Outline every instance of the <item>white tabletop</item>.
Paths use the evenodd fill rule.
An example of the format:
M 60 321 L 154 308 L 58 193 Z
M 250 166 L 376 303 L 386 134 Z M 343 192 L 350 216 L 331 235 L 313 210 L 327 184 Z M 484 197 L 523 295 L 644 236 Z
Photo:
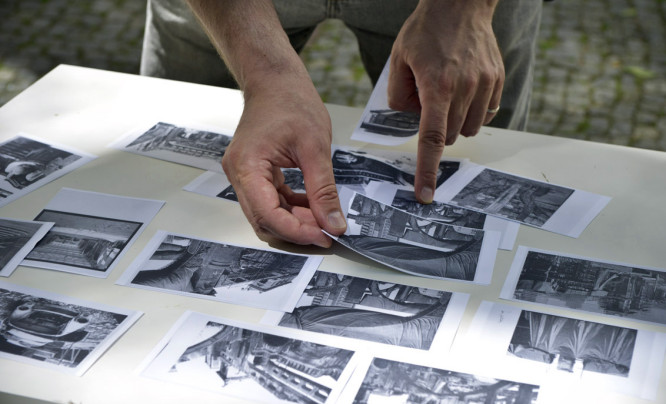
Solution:
M 116 280 L 159 228 L 225 242 L 265 248 L 266 244 L 258 240 L 236 205 L 181 190 L 183 186 L 201 174 L 201 170 L 107 148 L 109 144 L 138 125 L 151 121 L 168 120 L 234 128 L 242 111 L 242 99 L 238 91 L 61 65 L 0 109 L 0 141 L 22 132 L 55 141 L 98 156 L 96 160 L 1 208 L 0 217 L 32 220 L 62 186 L 168 202 L 106 280 L 21 266 L 5 281 L 100 303 L 143 311 L 145 315 L 80 378 L 0 358 L 0 401 L 21 400 L 17 395 L 57 402 L 91 403 L 148 402 L 177 403 L 185 402 L 212 403 L 242 402 L 214 394 L 140 377 L 134 371 L 186 309 L 242 321 L 258 322 L 263 310 L 114 285 Z M 444 152 L 448 155 L 516 174 L 612 197 L 611 202 L 577 240 L 522 225 L 515 244 L 643 266 L 666 268 L 666 153 L 511 131 L 484 128 L 475 138 L 462 138 Z M 499 251 L 491 285 L 487 286 L 419 278 L 381 267 L 336 247 L 328 251 L 307 247 L 272 245 L 289 251 L 325 255 L 320 269 L 472 294 L 461 327 L 465 329 L 482 300 L 497 301 L 515 251 Z M 378 148 L 348 140 L 363 110 L 329 105 L 333 124 L 334 144 Z M 642 403 L 647 401 L 600 391 L 600 402 Z M 666 375 L 662 373 L 657 402 L 666 402 Z M 664 333 L 664 327 L 640 323 L 639 328 Z M 400 148 L 415 153 L 414 139 Z M 599 317 L 577 313 L 599 322 Z M 612 319 L 614 324 L 623 324 L 622 320 Z

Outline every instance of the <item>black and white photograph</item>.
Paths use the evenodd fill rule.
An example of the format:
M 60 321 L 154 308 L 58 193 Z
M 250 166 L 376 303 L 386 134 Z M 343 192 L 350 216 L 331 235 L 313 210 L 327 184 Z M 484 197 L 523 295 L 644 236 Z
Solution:
M 666 270 L 641 267 L 541 250 L 520 246 L 517 251 L 501 295 L 505 299 L 530 302 L 553 306 L 662 325 L 666 325 Z
M 20 134 L 0 144 L 0 207 L 77 168 L 94 159 L 95 156 L 47 141 L 35 138 L 25 134 Z
M 508 350 L 509 355 L 554 365 L 560 371 L 575 373 L 587 371 L 627 377 L 630 369 L 637 336 L 637 330 L 536 312 L 523 310 L 516 325 Z
M 164 202 L 155 200 L 141 199 L 63 188 L 56 195 L 37 216 L 34 220 L 55 223 L 49 231 L 27 255 L 22 265 L 63 271 L 96 277 L 106 277 L 114 267 L 119 259 L 161 208 Z
M 323 258 L 254 248 L 206 240 L 162 231 L 158 231 L 145 248 L 123 274 L 117 283 L 122 285 L 203 298 L 254 307 L 286 311 L 291 311 Z
M 257 403 L 336 403 L 339 395 L 354 368 L 354 351 L 321 344 L 304 339 L 297 339 L 280 330 L 266 331 L 261 328 L 188 311 L 177 323 L 149 357 L 142 374 L 144 376 L 207 390 Z
M 333 238 L 343 245 L 371 259 L 398 270 L 415 275 L 424 277 L 465 281 L 483 284 L 490 282 L 501 233 L 448 225 L 423 219 L 400 210 L 391 207 L 345 188 L 340 193 L 341 204 L 349 227 L 344 234 Z
M 388 403 L 434 403 L 461 404 L 465 403 L 504 404 L 527 404 L 536 403 L 539 396 L 539 386 L 526 383 L 438 368 L 380 358 L 373 358 L 365 373 L 359 375 L 363 377 L 359 388 L 351 389 L 358 385 L 355 374 L 353 379 L 356 383 L 350 381 L 350 393 L 355 393 L 353 400 L 346 400 L 347 394 L 342 402 L 357 404 Z
M 221 160 L 227 147 L 231 141 L 233 131 L 220 128 L 205 127 L 201 125 L 184 125 L 166 122 L 157 122 L 136 129 L 110 145 L 111 147 L 145 156 L 217 172 L 222 172 Z
M 398 284 L 322 271 L 317 271 L 310 281 L 294 310 L 289 313 L 272 312 L 267 314 L 263 321 L 268 324 L 308 331 L 380 343 L 395 346 L 424 350 L 448 351 L 463 313 L 468 296 L 463 294 Z
M 38 222 L 4 218 L 0 218 L 0 276 L 10 276 L 16 268 L 26 256 L 51 228 L 53 223 Z
M 556 387 L 548 392 L 557 395 L 557 390 L 580 385 L 586 389 L 604 389 L 647 399 L 656 396 L 666 350 L 666 333 L 588 320 L 572 316 L 562 316 L 550 313 L 527 310 L 511 305 L 483 301 L 465 333 L 457 335 L 452 350 L 458 356 L 461 363 L 476 364 L 490 372 L 499 372 L 510 377 Z
M 388 105 L 388 96 L 387 91 L 388 87 L 389 61 L 387 61 L 369 98 L 359 123 L 352 134 L 351 139 L 376 144 L 393 146 L 403 144 L 418 133 L 420 121 L 420 115 L 416 113 L 391 110 Z
M 503 172 L 478 165 L 468 164 L 465 168 L 452 176 L 446 186 L 435 192 L 435 200 L 479 211 L 491 215 L 572 237 L 578 237 L 582 232 L 606 205 L 611 198 Z
M 84 301 L 7 283 L 0 282 L 0 356 L 22 362 L 80 376 L 140 317 L 141 313 Z
M 409 189 L 388 185 L 384 183 L 373 183 L 365 188 L 365 195 L 380 202 L 418 217 L 432 221 L 454 226 L 501 232 L 501 237 L 499 249 L 512 250 L 520 227 L 519 223 L 487 215 L 481 212 L 442 202 L 434 201 L 427 205 L 419 203 L 415 198 L 413 189 Z

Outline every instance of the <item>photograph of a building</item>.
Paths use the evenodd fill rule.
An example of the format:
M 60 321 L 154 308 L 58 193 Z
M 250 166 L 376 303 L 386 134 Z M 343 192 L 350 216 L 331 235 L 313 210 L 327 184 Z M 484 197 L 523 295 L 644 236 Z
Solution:
M 615 264 L 536 251 L 528 251 L 513 293 L 515 299 L 627 318 L 661 324 L 666 324 L 666 274 L 660 271 Z
M 508 349 L 510 354 L 518 357 L 556 365 L 558 369 L 569 372 L 589 371 L 626 377 L 630 370 L 637 334 L 637 330 L 523 310 L 520 316 Z
M 479 210 L 485 213 L 506 218 L 539 227 L 543 226 L 548 220 L 563 204 L 573 194 L 574 190 L 528 179 L 488 169 L 484 169 L 455 196 L 450 203 Z
M 0 176 L 5 184 L 0 187 L 20 190 L 40 180 L 80 159 L 80 156 L 31 139 L 20 136 L 16 138 L 0 144 Z M 11 195 L 10 191 L 4 190 L 10 195 L 0 195 L 5 197 Z
M 388 136 L 406 137 L 415 135 L 419 131 L 420 115 L 416 113 L 397 111 L 389 109 L 373 109 L 368 112 L 361 123 L 360 127 L 366 131 Z
M 390 205 L 396 208 L 405 211 L 413 215 L 430 220 L 456 226 L 478 229 L 483 229 L 486 219 L 486 215 L 480 212 L 471 210 L 458 206 L 436 201 L 429 204 L 421 204 L 415 199 L 413 191 L 403 190 L 398 190 Z
M 54 226 L 26 257 L 28 260 L 51 263 L 98 271 L 106 271 L 116 259 L 139 229 L 144 223 L 50 210 L 43 210 L 35 219 L 36 221 L 55 222 Z
M 354 404 L 362 404 L 384 402 L 391 400 L 401 400 L 389 402 L 462 404 L 466 403 L 503 404 L 528 404 L 537 402 L 539 386 L 506 380 L 480 377 L 470 374 L 394 361 L 378 358 L 374 358 L 366 374 L 362 384 L 354 400 Z
M 33 223 L 25 221 L 20 221 L 0 218 L 0 274 L 5 267 L 14 257 L 20 251 L 31 241 L 33 237 L 42 227 L 42 223 Z
M 244 398 L 251 400 L 260 393 L 264 395 L 268 394 L 275 399 L 296 403 L 324 403 L 353 355 L 351 351 L 218 323 L 211 321 L 206 324 L 205 334 L 209 337 L 188 347 L 173 365 L 170 373 L 176 376 L 180 373 L 186 374 L 190 368 L 183 366 L 190 362 L 204 362 L 208 372 L 214 373 L 219 381 L 212 387 L 223 393 L 231 389 L 242 390 Z
M 279 323 L 280 326 L 383 343 L 392 345 L 429 350 L 448 306 L 452 293 L 384 282 L 321 271 L 317 271 L 305 291 L 296 308 L 290 313 L 285 313 Z

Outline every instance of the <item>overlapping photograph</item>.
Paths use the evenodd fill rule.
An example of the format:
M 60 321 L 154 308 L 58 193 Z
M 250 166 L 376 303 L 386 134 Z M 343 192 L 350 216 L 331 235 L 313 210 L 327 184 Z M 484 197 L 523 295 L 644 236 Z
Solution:
M 508 380 L 498 377 L 490 377 L 486 374 L 473 374 L 441 368 L 397 361 L 376 357 L 365 367 L 366 371 L 361 372 L 361 364 L 350 382 L 340 402 L 347 404 L 398 403 L 441 403 L 454 404 L 473 403 L 496 404 L 529 404 L 538 402 L 540 389 L 538 385 Z
M 467 332 L 456 339 L 454 347 L 456 353 L 468 364 L 479 360 L 487 370 L 500 370 L 515 377 L 524 377 L 544 380 L 564 386 L 579 384 L 587 389 L 606 389 L 647 399 L 654 399 L 660 379 L 664 355 L 666 351 L 666 334 L 650 331 L 524 309 L 503 304 L 482 302 Z
M 28 221 L 4 218 L 0 218 L 0 276 L 10 276 L 17 266 L 22 262 L 25 257 L 44 236 L 54 224 L 51 223 Z
M 0 282 L 0 356 L 6 358 L 70 374 L 81 375 L 140 317 L 141 313 L 84 301 L 7 283 Z
M 435 195 L 436 200 L 471 209 L 571 237 L 578 237 L 582 232 L 609 202 L 610 198 L 603 196 L 514 175 L 478 165 L 471 165 L 452 176 L 446 187 L 438 190 Z
M 487 215 L 481 212 L 442 202 L 434 201 L 430 204 L 422 204 L 417 201 L 412 189 L 392 186 L 381 183 L 375 183 L 365 187 L 365 194 L 371 198 L 390 206 L 424 219 L 449 225 L 491 231 L 496 231 L 501 233 L 499 248 L 509 250 L 513 249 L 520 225 L 519 223 Z
M 424 219 L 386 205 L 344 187 L 340 193 L 341 204 L 348 224 L 346 232 L 340 236 L 333 238 L 343 245 L 369 258 L 388 266 L 410 274 L 424 277 L 465 281 L 483 284 L 490 282 L 501 233 L 448 225 Z
M 448 351 L 463 314 L 468 296 L 463 294 L 411 286 L 321 271 L 316 271 L 293 311 L 288 313 L 268 312 L 263 321 L 267 324 L 325 334 L 363 340 L 401 347 L 444 352 Z
M 10 139 L 0 143 L 0 207 L 79 167 L 96 158 L 95 156 L 64 146 L 29 136 L 25 134 L 20 134 Z
M 291 311 L 294 307 L 300 295 L 321 262 L 321 257 L 300 255 L 223 243 L 162 231 L 158 231 L 145 248 L 118 280 L 117 284 L 203 298 L 254 307 Z
M 501 298 L 536 303 L 662 325 L 666 325 L 666 270 L 647 268 L 536 249 L 520 246 L 517 251 L 506 281 L 501 293 Z
M 217 172 L 222 172 L 221 161 L 225 151 L 231 141 L 233 131 L 218 128 L 206 127 L 199 125 L 185 125 L 166 122 L 157 122 L 135 129 L 109 146 L 111 147 L 141 155 Z
M 120 258 L 161 208 L 165 202 L 161 201 L 134 198 L 63 188 L 56 195 L 38 215 L 34 220 L 56 223 L 28 254 L 22 264 L 42 268 L 62 271 L 97 277 L 107 277 Z
M 256 403 L 336 403 L 338 397 L 354 368 L 356 362 L 353 351 L 317 343 L 311 340 L 294 338 L 282 330 L 268 331 L 262 328 L 238 323 L 197 313 L 187 312 L 178 322 L 150 356 L 142 374 L 144 376 L 203 389 L 244 399 Z
M 352 135 L 351 139 L 359 141 L 392 146 L 403 144 L 419 133 L 420 115 L 416 113 L 392 110 L 388 105 L 388 81 L 390 58 L 386 63 L 374 88 L 370 96 L 360 120 Z

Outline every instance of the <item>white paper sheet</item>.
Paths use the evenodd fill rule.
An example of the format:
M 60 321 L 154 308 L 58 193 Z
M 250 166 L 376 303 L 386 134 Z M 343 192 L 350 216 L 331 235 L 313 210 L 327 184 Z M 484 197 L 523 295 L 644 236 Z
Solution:
M 230 128 L 220 128 L 198 124 L 182 123 L 173 123 L 169 121 L 149 122 L 134 129 L 108 146 L 110 147 L 145 156 L 212 171 L 222 172 L 221 159 L 232 138 L 234 129 Z
M 54 223 L 37 222 L 5 218 L 0 218 L 0 276 L 10 276 L 15 269 L 21 263 L 25 257 L 52 227 Z
M 321 271 L 316 271 L 291 314 L 269 310 L 261 321 L 265 324 L 373 342 L 382 345 L 372 348 L 376 351 L 389 351 L 391 347 L 424 350 L 441 357 L 447 354 L 464 313 L 465 307 L 469 296 L 465 294 L 417 287 Z
M 484 213 L 434 200 L 430 205 L 424 205 L 417 202 L 413 194 L 413 189 L 395 186 L 384 183 L 374 182 L 365 187 L 365 195 L 384 204 L 428 220 L 458 226 L 498 232 L 502 234 L 499 246 L 500 249 L 513 250 L 516 238 L 520 227 L 519 223 L 488 215 Z
M 666 303 L 663 298 L 666 293 L 666 270 L 632 265 L 537 249 L 519 245 L 505 283 L 500 294 L 500 298 L 517 301 L 524 301 L 574 310 L 662 325 L 666 325 Z
M 93 160 L 96 156 L 46 140 L 21 133 L 12 138 L 0 143 L 0 158 L 2 158 L 4 167 L 0 176 L 4 179 L 0 183 L 0 207 L 52 181 Z
M 447 187 L 440 188 L 435 194 L 436 200 L 480 211 L 485 213 L 564 235 L 577 238 L 582 232 L 610 201 L 608 197 L 518 176 L 479 165 L 470 164 L 452 176 L 447 183 Z
M 0 283 L 0 356 L 33 365 L 80 376 L 141 316 L 140 312 L 90 302 L 4 282 Z
M 483 301 L 472 323 L 465 334 L 458 334 L 452 351 L 469 363 L 479 363 L 484 369 L 501 371 L 520 377 L 539 377 L 555 391 L 573 388 L 587 390 L 607 389 L 647 399 L 654 399 L 661 372 L 661 366 L 666 348 L 666 334 L 614 326 L 579 319 L 526 310 L 513 306 Z
M 287 330 L 277 330 L 255 325 L 246 324 L 187 311 L 148 357 L 140 370 L 143 376 L 242 398 L 252 402 L 263 403 L 305 402 L 320 403 L 335 403 L 356 365 L 357 358 L 353 351 L 333 346 L 323 345 L 305 337 L 295 337 Z
M 451 226 L 425 220 L 380 203 L 344 187 L 340 193 L 341 205 L 348 224 L 346 232 L 339 237 L 328 235 L 345 246 L 367 257 L 383 264 L 407 273 L 424 277 L 472 282 L 482 284 L 490 284 L 493 268 L 501 234 L 497 232 Z
M 291 311 L 297 303 L 299 297 L 321 262 L 322 257 L 291 254 L 278 251 L 252 248 L 214 241 L 162 231 L 158 231 L 143 250 L 118 280 L 116 284 L 183 295 L 260 308 Z
M 56 223 L 53 227 L 27 256 L 22 265 L 37 267 L 97 277 L 107 277 L 124 253 L 163 206 L 164 201 L 119 196 L 66 188 L 62 188 L 34 220 Z
M 360 121 L 353 133 L 351 139 L 359 141 L 383 145 L 394 146 L 405 143 L 418 133 L 420 119 L 418 114 L 399 112 L 390 109 L 388 105 L 388 81 L 390 58 L 386 63 L 371 94 Z

